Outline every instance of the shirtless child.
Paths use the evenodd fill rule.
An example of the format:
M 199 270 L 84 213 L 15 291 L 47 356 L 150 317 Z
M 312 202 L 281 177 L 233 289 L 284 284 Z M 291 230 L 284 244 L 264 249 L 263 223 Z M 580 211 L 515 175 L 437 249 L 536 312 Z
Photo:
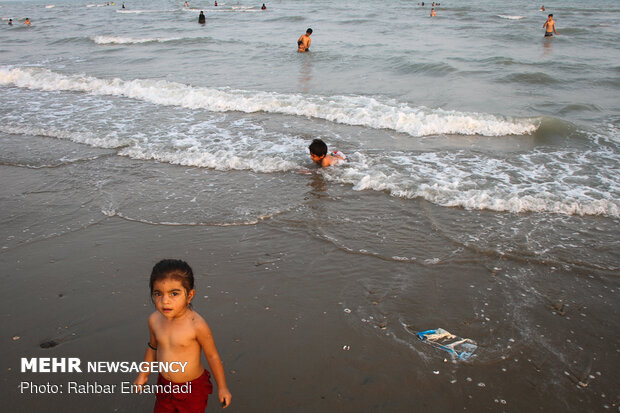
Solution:
M 545 37 L 549 37 L 553 36 L 553 33 L 558 34 L 555 27 L 555 22 L 553 19 L 553 14 L 549 14 L 548 16 L 548 20 L 544 23 L 543 28 L 546 28 Z
M 207 405 L 208 396 L 212 391 L 210 374 L 201 364 L 201 352 L 204 354 L 218 387 L 218 399 L 223 407 L 228 407 L 231 401 L 231 394 L 227 387 L 223 365 L 215 345 L 212 333 L 207 323 L 191 306 L 191 302 L 195 295 L 193 271 L 189 265 L 182 260 L 162 260 L 153 267 L 150 279 L 151 296 L 157 311 L 151 314 L 148 321 L 150 336 L 144 358 L 144 362 L 181 362 L 184 367 L 180 372 L 161 372 L 157 378 L 155 413 L 179 411 L 187 413 L 203 413 Z M 142 371 L 133 384 L 140 390 L 147 386 L 149 371 Z M 190 385 L 188 394 L 179 389 L 184 384 Z
M 327 151 L 327 145 L 320 139 L 314 139 L 309 146 L 310 156 L 312 160 L 319 165 L 323 167 L 327 167 L 333 165 L 337 165 L 347 160 L 346 156 L 340 151 L 336 151 L 329 153 Z
M 310 35 L 312 34 L 313 30 L 310 28 L 308 28 L 305 34 L 304 34 L 299 38 L 297 43 L 298 45 L 298 52 L 301 53 L 308 52 L 311 42 Z

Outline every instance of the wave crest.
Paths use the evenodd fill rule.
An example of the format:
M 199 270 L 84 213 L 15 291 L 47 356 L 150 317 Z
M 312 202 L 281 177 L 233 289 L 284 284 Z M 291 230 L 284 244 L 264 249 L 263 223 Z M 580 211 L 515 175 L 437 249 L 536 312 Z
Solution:
M 0 68 L 0 84 L 47 91 L 76 91 L 101 95 L 121 96 L 161 105 L 176 106 L 193 109 L 205 109 L 216 112 L 236 111 L 248 113 L 264 112 L 316 118 L 344 124 L 392 130 L 417 137 L 440 134 L 498 136 L 531 134 L 537 129 L 539 121 L 535 119 L 521 119 L 485 114 L 412 107 L 405 103 L 364 96 L 323 96 L 240 90 L 197 87 L 163 80 L 147 79 L 123 80 L 118 78 L 103 79 L 82 75 L 66 75 L 39 68 Z
M 94 41 L 94 43 L 102 45 L 111 44 L 134 44 L 149 43 L 154 42 L 161 43 L 175 41 L 182 39 L 180 37 L 164 38 L 133 38 L 129 37 L 109 36 L 94 36 L 90 38 Z

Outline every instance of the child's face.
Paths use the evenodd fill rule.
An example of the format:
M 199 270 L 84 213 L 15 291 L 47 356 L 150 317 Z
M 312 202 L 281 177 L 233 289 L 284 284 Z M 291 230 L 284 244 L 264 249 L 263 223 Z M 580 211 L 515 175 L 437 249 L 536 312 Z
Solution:
M 310 156 L 313 162 L 314 161 L 316 163 L 320 163 L 324 156 L 320 156 L 312 153 L 310 153 Z
M 152 297 L 157 310 L 168 319 L 173 319 L 182 316 L 189 307 L 189 305 L 195 294 L 195 290 L 190 290 L 188 294 L 185 288 L 179 280 L 171 279 L 162 279 L 164 280 L 155 281 L 153 285 L 153 292 Z

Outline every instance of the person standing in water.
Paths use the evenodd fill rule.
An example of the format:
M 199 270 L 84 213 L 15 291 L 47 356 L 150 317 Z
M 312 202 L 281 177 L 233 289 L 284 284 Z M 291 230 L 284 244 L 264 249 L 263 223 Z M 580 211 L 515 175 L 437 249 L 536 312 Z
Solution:
M 306 31 L 306 33 L 299 37 L 298 42 L 297 41 L 298 47 L 298 52 L 300 53 L 304 53 L 309 51 L 309 49 L 311 42 L 310 35 L 312 34 L 313 30 L 309 27 Z
M 200 11 L 199 19 L 198 20 L 199 24 L 204 24 L 206 23 L 206 19 L 204 14 L 203 11 Z
M 28 26 L 32 25 L 31 24 L 30 20 L 28 19 L 30 18 L 26 18 L 25 22 L 22 24 L 24 24 Z
M 548 20 L 543 24 L 543 28 L 546 28 L 545 37 L 552 37 L 555 32 L 556 36 L 558 34 L 555 27 L 555 22 L 553 19 L 553 14 L 549 14 L 548 16 Z

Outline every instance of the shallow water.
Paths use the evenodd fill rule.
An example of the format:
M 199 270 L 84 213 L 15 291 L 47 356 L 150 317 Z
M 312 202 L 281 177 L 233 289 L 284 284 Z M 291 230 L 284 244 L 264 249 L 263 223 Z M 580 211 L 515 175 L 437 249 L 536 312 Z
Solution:
M 36 2 L 21 4 L 6 2 L 1 9 L 3 18 L 31 15 L 34 25 L 27 28 L 19 24 L 2 31 L 5 52 L 0 77 L 4 89 L 2 107 L 2 132 L 66 139 L 96 147 L 118 148 L 119 155 L 208 168 L 262 172 L 292 172 L 307 165 L 306 142 L 317 135 L 351 156 L 348 167 L 324 174 L 329 180 L 348 184 L 357 190 L 387 191 L 391 196 L 425 199 L 436 204 L 483 210 L 619 216 L 617 62 L 613 59 L 619 27 L 609 3 L 587 8 L 590 23 L 584 27 L 578 12 L 564 5 L 555 14 L 564 35 L 542 40 L 537 26 L 545 14 L 524 4 L 505 6 L 490 2 L 474 6 L 443 5 L 436 20 L 426 16 L 428 9 L 401 1 L 387 8 L 353 2 L 308 5 L 304 11 L 298 3 L 276 3 L 263 12 L 244 2 L 204 7 L 209 17 L 207 26 L 193 24 L 199 7 L 185 8 L 173 2 L 132 3 L 125 8 L 62 1 L 51 8 Z M 306 25 L 314 26 L 312 54 L 290 53 L 290 40 Z

